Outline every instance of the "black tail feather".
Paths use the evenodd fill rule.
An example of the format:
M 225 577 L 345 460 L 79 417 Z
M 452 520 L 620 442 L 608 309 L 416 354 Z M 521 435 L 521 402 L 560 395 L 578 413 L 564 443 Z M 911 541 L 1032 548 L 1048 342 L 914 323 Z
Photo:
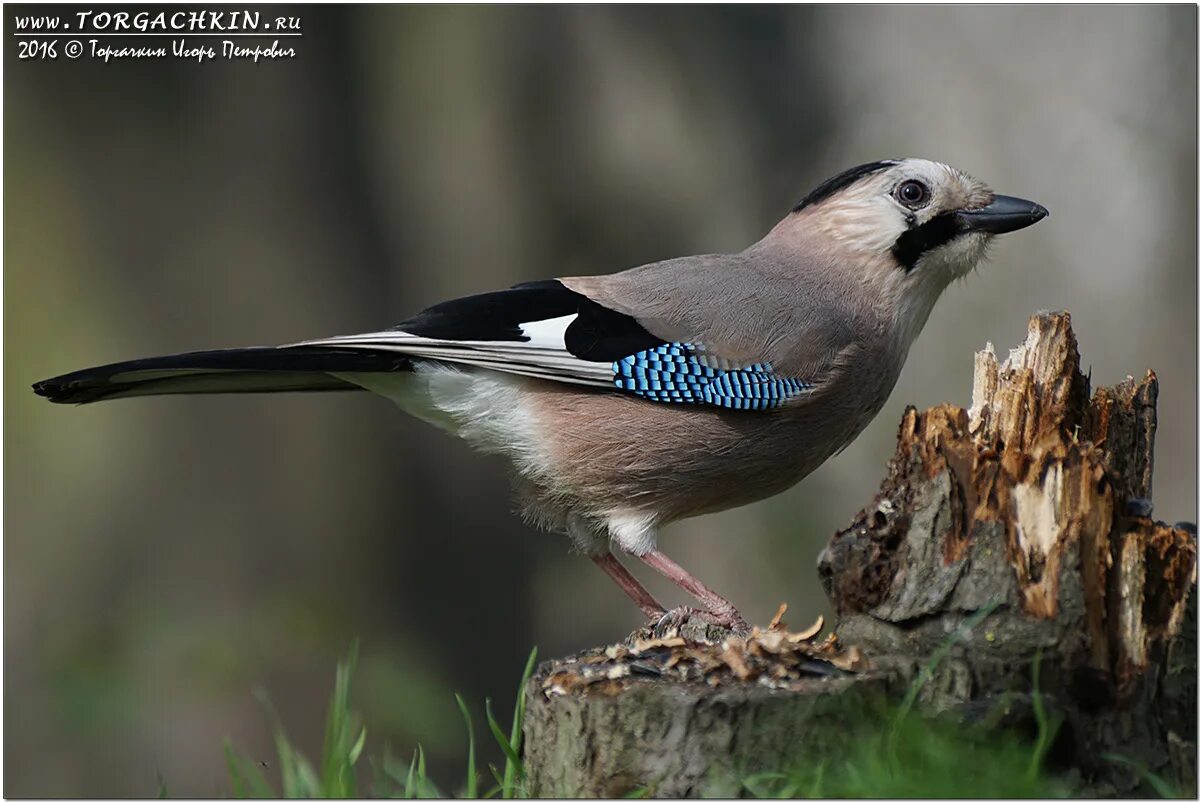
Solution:
M 113 398 L 173 394 L 360 390 L 359 386 L 340 380 L 333 373 L 376 372 L 394 372 L 411 369 L 408 357 L 387 352 L 300 346 L 287 348 L 259 347 L 195 352 L 135 360 L 90 368 L 38 382 L 33 385 L 34 392 L 54 403 L 84 404 Z

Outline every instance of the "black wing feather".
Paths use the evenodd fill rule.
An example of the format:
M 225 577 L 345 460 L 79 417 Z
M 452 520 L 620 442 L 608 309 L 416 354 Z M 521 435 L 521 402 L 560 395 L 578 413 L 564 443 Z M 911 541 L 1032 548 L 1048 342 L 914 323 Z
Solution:
M 435 305 L 393 328 L 418 336 L 444 340 L 505 341 L 529 341 L 520 328 L 523 324 L 575 314 L 577 318 L 565 331 L 565 345 L 569 354 L 587 361 L 610 362 L 636 352 L 662 345 L 664 341 L 649 333 L 634 318 L 607 308 L 568 288 L 556 279 L 519 284 L 506 290 L 469 296 Z
M 522 283 L 509 289 L 467 296 L 434 305 L 392 328 L 430 339 L 498 341 L 527 341 L 520 328 L 520 324 L 558 317 L 575 313 L 583 296 L 570 290 L 556 280 Z

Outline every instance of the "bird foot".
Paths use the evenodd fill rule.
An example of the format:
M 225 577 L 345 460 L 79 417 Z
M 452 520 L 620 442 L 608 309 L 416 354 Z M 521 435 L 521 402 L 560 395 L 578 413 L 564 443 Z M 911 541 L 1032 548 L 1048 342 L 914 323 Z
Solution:
M 666 612 L 650 625 L 650 631 L 653 637 L 660 639 L 675 636 L 683 637 L 688 640 L 718 642 L 731 634 L 742 635 L 749 633 L 750 627 L 735 610 L 719 613 L 685 606 L 675 608 Z

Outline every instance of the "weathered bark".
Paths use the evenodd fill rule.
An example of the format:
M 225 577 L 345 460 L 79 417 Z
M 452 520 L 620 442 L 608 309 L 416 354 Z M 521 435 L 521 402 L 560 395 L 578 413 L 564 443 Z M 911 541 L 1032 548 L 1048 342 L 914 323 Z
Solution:
M 1196 788 L 1195 528 L 1165 525 L 1149 517 L 1158 383 L 1153 373 L 1090 393 L 1067 313 L 1034 316 L 1026 341 L 1000 365 L 990 346 L 976 356 L 974 396 L 970 411 L 949 405 L 904 412 L 895 455 L 876 498 L 847 529 L 835 534 L 819 559 L 818 573 L 839 617 L 835 643 L 796 642 L 778 654 L 779 633 L 758 633 L 748 641 L 655 643 L 543 665 L 527 689 L 526 760 L 531 791 L 540 795 L 603 797 L 641 786 L 665 797 L 737 793 L 734 776 L 778 768 L 803 757 L 809 740 L 836 723 L 846 694 L 898 690 L 965 619 L 985 607 L 993 611 L 950 650 L 921 694 L 926 708 L 970 718 L 992 709 L 1003 695 L 1010 710 L 1031 697 L 1033 663 L 1040 665 L 1038 689 L 1066 719 L 1055 758 L 1071 769 L 1085 792 L 1110 795 L 1144 791 L 1144 775 L 1105 755 L 1117 754 L 1188 790 Z M 831 661 L 856 671 L 802 679 L 794 667 Z M 866 656 L 853 667 L 846 644 Z
M 948 405 L 903 415 L 897 450 L 876 501 L 833 538 L 819 561 L 819 573 L 840 618 L 838 633 L 870 654 L 924 658 L 944 639 L 948 628 L 991 601 L 1000 606 L 945 666 L 959 681 L 931 687 L 928 702 L 940 709 L 985 703 L 1005 692 L 1029 692 L 1031 661 L 1041 657 L 1040 690 L 1050 695 L 1067 719 L 1071 763 L 1095 792 L 1130 792 L 1140 779 L 1103 755 L 1116 753 L 1184 786 L 1194 786 L 1194 768 L 1172 759 L 1170 743 L 1195 745 L 1195 653 L 1180 638 L 1195 576 L 1194 533 L 1149 519 L 1157 384 L 1154 373 L 1090 394 L 1067 314 L 1033 317 L 1026 342 L 1000 366 L 990 347 L 976 356 L 974 397 L 970 412 Z

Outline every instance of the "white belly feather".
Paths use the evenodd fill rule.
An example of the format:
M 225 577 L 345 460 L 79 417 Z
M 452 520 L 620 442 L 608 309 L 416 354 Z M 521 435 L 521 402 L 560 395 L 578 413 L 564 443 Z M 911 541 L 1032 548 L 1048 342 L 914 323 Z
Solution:
M 406 412 L 462 438 L 481 451 L 508 456 L 521 474 L 534 479 L 549 473 L 548 456 L 540 445 L 536 423 L 529 413 L 522 387 L 525 380 L 518 376 L 468 367 L 457 367 L 437 362 L 417 362 L 411 372 L 335 374 L 340 378 L 391 400 Z

